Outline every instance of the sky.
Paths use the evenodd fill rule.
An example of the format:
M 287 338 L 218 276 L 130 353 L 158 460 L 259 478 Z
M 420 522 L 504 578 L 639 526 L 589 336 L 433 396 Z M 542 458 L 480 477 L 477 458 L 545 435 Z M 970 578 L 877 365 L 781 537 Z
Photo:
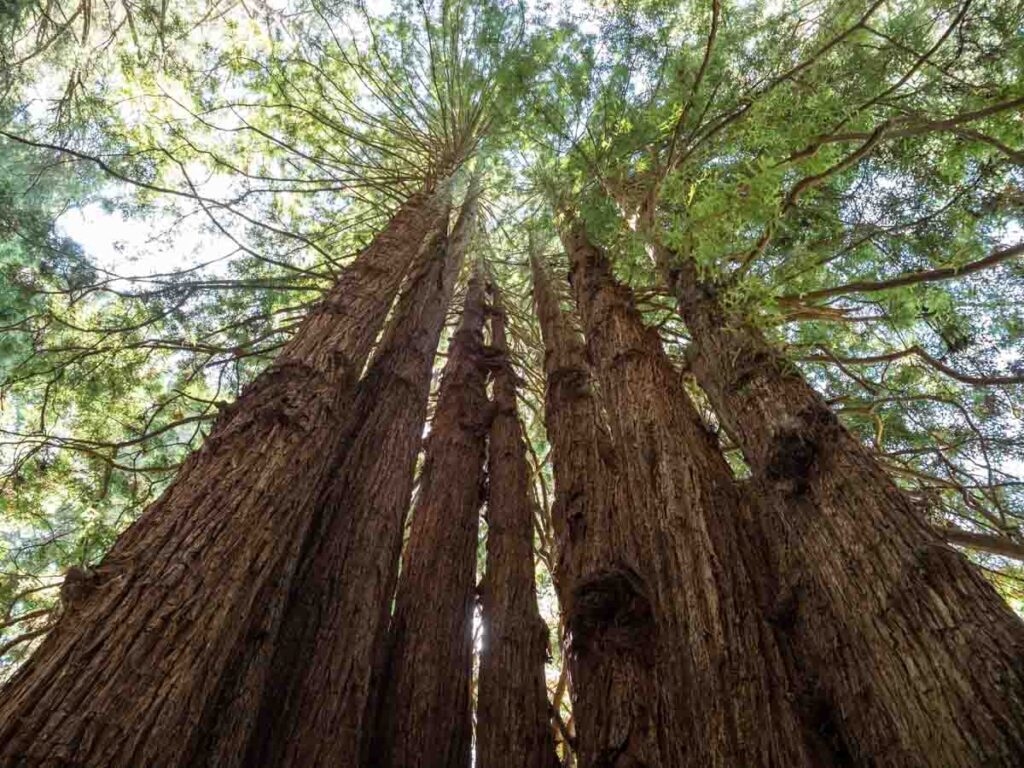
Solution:
M 102 203 L 92 202 L 80 208 L 72 208 L 60 218 L 58 226 L 62 233 L 78 242 L 92 261 L 103 268 L 124 276 L 150 275 L 188 267 L 195 264 L 204 250 L 215 246 L 190 227 L 183 227 L 159 239 L 154 239 L 154 223 L 147 219 L 128 218 L 119 210 L 106 210 Z

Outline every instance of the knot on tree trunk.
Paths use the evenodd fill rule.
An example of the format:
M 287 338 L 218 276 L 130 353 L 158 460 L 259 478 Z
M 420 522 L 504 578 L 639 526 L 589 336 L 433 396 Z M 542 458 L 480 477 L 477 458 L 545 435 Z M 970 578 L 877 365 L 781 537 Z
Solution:
M 63 611 L 68 611 L 81 605 L 96 589 L 100 585 L 101 579 L 100 574 L 94 569 L 81 566 L 72 566 L 67 571 L 63 582 L 60 588 L 60 600 Z
M 323 391 L 332 386 L 332 375 L 303 361 L 289 360 L 273 364 L 244 390 L 240 398 L 233 403 L 218 406 L 219 415 L 215 430 L 208 441 L 212 447 L 251 427 L 277 424 L 307 432 L 323 415 L 321 411 L 329 402 L 320 396 Z
M 583 656 L 593 654 L 627 654 L 646 656 L 653 652 L 655 625 L 652 610 L 642 578 L 630 568 L 622 567 L 600 572 L 582 580 L 574 590 L 570 599 L 567 621 L 571 653 Z
M 743 393 L 756 378 L 765 376 L 770 370 L 778 368 L 778 360 L 767 349 L 761 348 L 741 350 L 732 361 L 731 370 L 732 377 L 731 386 L 736 392 Z
M 575 367 L 564 367 L 553 371 L 548 376 L 548 387 L 554 397 L 566 401 L 572 401 L 590 396 L 591 392 L 589 372 L 584 369 Z
M 791 495 L 801 495 L 807 492 L 814 473 L 818 470 L 821 456 L 839 437 L 839 424 L 834 414 L 826 408 L 808 408 L 797 415 L 775 432 L 765 458 L 765 477 L 780 490 Z

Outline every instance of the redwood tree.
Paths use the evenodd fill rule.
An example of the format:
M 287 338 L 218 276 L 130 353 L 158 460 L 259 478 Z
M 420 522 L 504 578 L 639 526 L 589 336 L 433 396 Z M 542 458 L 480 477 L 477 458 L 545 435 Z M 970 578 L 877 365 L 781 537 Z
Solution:
M 692 369 L 726 428 L 742 449 L 765 503 L 767 537 L 783 585 L 773 607 L 774 621 L 788 630 L 811 687 L 819 689 L 819 707 L 826 709 L 859 762 L 914 766 L 1019 765 L 1024 758 L 1024 625 L 964 556 L 946 545 L 863 445 L 848 432 L 800 373 L 750 324 L 724 310 L 711 287 L 700 280 L 693 262 L 681 260 L 668 272 L 682 315 L 693 335 Z
M 119 540 L 97 568 L 70 573 L 63 616 L 44 643 L 6 689 L 0 708 L 0 762 L 5 764 L 103 766 L 193 766 L 216 754 L 219 766 L 237 762 L 237 750 L 253 733 L 255 708 L 265 685 L 273 643 L 319 490 L 325 486 L 339 443 L 339 429 L 352 409 L 355 383 L 405 272 L 429 230 L 438 224 L 446 192 L 424 192 L 407 201 L 377 238 L 357 258 L 271 366 L 222 415 L 203 447 L 189 458 L 170 487 Z
M 744 558 L 742 522 L 747 515 L 728 466 L 685 391 L 681 377 L 667 359 L 656 332 L 646 327 L 633 302 L 631 291 L 613 278 L 607 257 L 588 238 L 582 224 L 568 213 L 562 236 L 571 264 L 571 281 L 616 444 L 632 523 L 618 547 L 619 606 L 645 617 L 643 641 L 650 651 L 655 676 L 654 721 L 670 765 L 841 765 L 844 751 L 820 739 L 818 722 L 802 722 L 785 667 L 769 626 L 762 618 L 752 570 L 758 567 Z M 609 617 L 586 617 L 601 632 Z M 569 607 L 569 627 L 582 620 Z
M 492 287 L 491 345 L 496 356 L 493 380 L 494 415 L 490 426 L 488 452 L 487 542 L 486 572 L 479 587 L 482 615 L 483 642 L 480 652 L 477 698 L 476 765 L 485 768 L 555 768 L 559 765 L 553 744 L 551 706 L 548 700 L 544 671 L 548 648 L 548 628 L 538 611 L 534 554 L 534 521 L 537 514 L 522 427 L 517 414 L 516 377 L 509 355 L 505 326 L 506 317 L 497 286 Z
M 571 676 L 572 707 L 577 737 L 574 749 L 579 766 L 618 765 L 673 766 L 673 761 L 659 737 L 659 715 L 656 705 L 656 671 L 652 662 L 652 619 L 645 598 L 636 588 L 637 580 L 622 555 L 631 530 L 637 524 L 624 502 L 624 481 L 595 390 L 584 344 L 560 304 L 560 300 L 539 260 L 532 259 L 534 297 L 545 349 L 545 424 L 550 443 L 556 492 L 551 513 L 556 540 L 557 559 L 554 577 L 563 613 L 567 618 L 566 654 Z
M 546 417 L 555 477 L 553 574 L 562 605 L 577 737 L 565 730 L 582 766 L 813 765 L 1024 765 L 1024 628 L 981 577 L 939 539 L 966 545 L 1017 609 L 1024 544 L 1022 234 L 1024 228 L 1021 5 L 1000 0 L 584 1 L 553 13 L 503 0 L 366 3 L 236 3 L 211 0 L 108 2 L 16 0 L 1 10 L 0 147 L 0 671 L 0 765 L 333 766 L 467 761 L 464 683 L 471 535 L 441 525 L 438 504 L 418 515 L 404 579 L 398 564 L 438 340 L 469 226 L 449 240 L 445 193 L 405 196 L 476 157 L 496 180 L 488 234 L 499 254 L 521 253 L 519 232 L 549 227 L 531 178 L 587 221 L 565 233 L 585 344 L 538 268 L 537 301 L 547 353 Z M 551 763 L 531 571 L 522 450 L 511 381 L 496 419 L 492 479 L 518 488 L 493 500 L 492 569 L 481 590 L 489 632 L 481 679 L 478 759 Z M 97 200 L 167 244 L 165 272 L 123 279 L 137 268 L 96 248 L 121 217 L 94 213 Z M 440 465 L 472 450 L 441 445 L 491 417 L 478 389 L 461 422 L 439 421 L 426 491 L 479 497 L 479 484 Z M 516 651 L 523 687 L 487 676 L 502 647 Z M 357 257 L 386 200 L 402 210 L 369 250 Z M 128 246 L 141 270 L 161 248 Z M 129 518 L 152 507 L 96 567 Z M 369 741 L 382 712 L 383 753 Z M 679 371 L 665 354 L 689 351 Z M 538 381 L 524 354 L 524 382 Z M 509 275 L 524 265 L 497 257 Z
M 483 359 L 483 329 L 485 314 L 484 280 L 478 265 L 468 283 L 460 325 L 452 338 L 428 441 L 409 537 L 403 557 L 395 608 L 388 632 L 386 658 L 381 677 L 382 693 L 370 763 L 375 766 L 426 766 L 466 768 L 471 764 L 472 724 L 471 695 L 477 546 L 483 490 L 486 441 L 490 411 L 486 390 L 487 371 Z
M 443 229 L 425 249 L 356 393 L 350 419 L 336 436 L 345 451 L 318 506 L 319 515 L 302 555 L 273 659 L 272 697 L 264 698 L 258 732 L 245 753 L 248 764 L 275 766 L 357 765 L 368 740 L 367 726 L 372 671 L 377 650 L 385 640 L 390 604 L 394 593 L 404 525 L 414 481 L 414 467 L 425 419 L 433 362 L 453 288 L 473 226 L 476 204 L 469 195 L 450 238 Z
M 588 70 L 592 106 L 569 142 L 560 133 L 550 142 L 573 157 L 556 188 L 575 183 L 588 223 L 613 250 L 622 273 L 652 281 L 652 254 L 677 305 L 690 337 L 690 367 L 731 443 L 740 449 L 753 475 L 751 497 L 765 502 L 748 533 L 764 547 L 762 560 L 747 558 L 754 577 L 778 589 L 765 609 L 799 676 L 802 702 L 857 764 L 940 765 L 1018 765 L 1024 743 L 1024 626 L 980 575 L 927 524 L 933 520 L 999 536 L 1004 554 L 1019 543 L 1018 420 L 1001 415 L 1019 411 L 1021 372 L 1011 361 L 1019 358 L 1020 243 L 1020 75 L 1002 64 L 1020 42 L 1005 3 L 823 3 L 814 23 L 800 12 L 713 2 L 660 5 L 645 16 L 631 7 L 615 8 L 606 20 L 607 68 Z M 828 393 L 827 403 L 797 365 L 813 360 L 814 386 Z M 987 543 L 954 528 L 953 541 Z M 766 333 L 790 347 L 769 345 Z

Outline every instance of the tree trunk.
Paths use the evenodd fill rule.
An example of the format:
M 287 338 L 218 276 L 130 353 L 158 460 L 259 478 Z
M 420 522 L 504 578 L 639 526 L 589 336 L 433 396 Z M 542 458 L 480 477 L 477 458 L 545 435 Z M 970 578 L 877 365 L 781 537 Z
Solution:
M 372 669 L 386 635 L 388 616 L 395 586 L 403 532 L 426 413 L 433 362 L 451 295 L 474 219 L 475 201 L 467 200 L 450 241 L 444 231 L 433 241 L 401 296 L 394 316 L 354 397 L 353 416 L 338 437 L 347 451 L 320 503 L 320 514 L 295 580 L 273 662 L 272 698 L 265 699 L 257 738 L 249 746 L 247 764 L 272 767 L 356 766 L 369 742 L 367 720 Z
M 483 361 L 484 283 L 478 268 L 468 283 L 461 323 L 451 342 L 428 442 L 423 470 L 388 637 L 388 656 L 382 677 L 383 692 L 370 764 L 382 768 L 469 768 L 471 760 L 472 726 L 471 690 L 473 653 L 473 623 L 480 507 L 482 503 L 486 441 L 490 410 L 486 389 L 487 371 Z
M 826 710 L 852 750 L 855 764 L 943 767 L 1024 765 L 1024 625 L 965 558 L 943 543 L 861 443 L 848 433 L 796 368 L 770 346 L 757 329 L 725 313 L 711 288 L 700 283 L 693 262 L 684 262 L 668 275 L 683 317 L 693 336 L 692 368 L 726 428 L 742 448 L 763 497 L 766 538 L 784 585 L 775 605 L 775 624 L 786 632 L 811 686 L 819 690 L 819 709 Z
M 581 223 L 571 220 L 562 235 L 572 268 L 571 280 L 608 413 L 633 521 L 628 530 L 621 531 L 620 582 L 615 608 L 646 617 L 643 628 L 630 639 L 649 648 L 655 673 L 654 720 L 668 766 L 825 766 L 841 761 L 799 718 L 791 701 L 792 689 L 771 629 L 762 618 L 757 587 L 745 561 L 741 522 L 748 515 L 726 462 L 689 399 L 679 375 L 666 358 L 657 333 L 644 325 L 628 288 L 615 282 L 605 255 L 589 241 Z M 571 629 L 585 622 L 593 633 L 605 630 L 608 614 L 576 610 L 568 616 Z
M 420 194 L 413 196 L 345 272 L 323 302 L 315 308 L 275 362 L 222 415 L 203 447 L 189 458 L 170 487 L 117 542 L 98 568 L 79 574 L 61 620 L 37 652 L 5 689 L 0 709 L 0 764 L 25 766 L 196 766 L 210 758 L 218 765 L 237 765 L 239 746 L 249 737 L 288 587 L 319 488 L 325 486 L 341 423 L 349 408 L 356 381 L 408 267 L 430 228 L 439 220 L 441 195 Z
M 582 340 L 567 318 L 541 264 L 532 259 L 534 296 L 545 348 L 545 424 L 551 447 L 555 485 L 552 521 L 557 541 L 555 583 L 564 615 L 570 618 L 567 657 L 571 677 L 572 706 L 577 736 L 574 748 L 579 767 L 645 766 L 667 768 L 676 766 L 660 745 L 658 714 L 655 704 L 656 684 L 651 645 L 652 619 L 622 552 L 628 547 L 623 541 L 637 523 L 623 499 L 623 481 L 593 386 Z
M 516 377 L 509 360 L 505 329 L 505 315 L 495 286 L 491 319 L 492 348 L 502 356 L 494 373 L 493 394 L 496 409 L 490 430 L 488 467 L 487 546 L 486 574 L 480 586 L 483 632 L 477 695 L 477 732 L 476 765 L 482 768 L 559 768 L 552 733 L 551 706 L 546 695 L 545 666 L 548 650 L 548 628 L 538 611 L 533 543 L 533 526 L 536 512 L 523 434 L 516 410 Z

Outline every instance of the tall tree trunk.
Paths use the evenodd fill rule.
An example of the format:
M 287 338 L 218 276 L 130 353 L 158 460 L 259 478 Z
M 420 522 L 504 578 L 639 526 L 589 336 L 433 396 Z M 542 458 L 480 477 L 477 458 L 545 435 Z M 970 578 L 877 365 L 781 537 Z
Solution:
M 408 510 L 426 412 L 433 362 L 451 295 L 474 220 L 475 200 L 467 201 L 450 240 L 443 232 L 434 240 L 402 294 L 395 313 L 355 395 L 353 415 L 339 436 L 347 451 L 320 503 L 320 515 L 297 574 L 273 662 L 272 690 L 277 697 L 264 700 L 258 738 L 249 745 L 248 765 L 312 768 L 319 766 L 356 766 L 366 746 L 371 675 L 377 653 L 385 639 L 391 600 L 394 593 L 404 523 Z
M 493 392 L 495 411 L 490 430 L 488 463 L 487 550 L 486 573 L 480 586 L 482 610 L 483 642 L 480 654 L 477 699 L 477 732 L 476 765 L 482 768 L 559 768 L 552 733 L 551 706 L 546 695 L 545 666 L 548 650 L 548 629 L 538 611 L 533 543 L 533 526 L 536 513 L 523 433 L 516 411 L 516 376 L 509 360 L 505 328 L 505 316 L 496 285 L 492 292 L 491 334 L 493 351 L 502 356 L 494 373 Z
M 758 329 L 724 312 L 712 288 L 701 283 L 693 263 L 685 260 L 667 274 L 693 338 L 692 368 L 726 428 L 742 448 L 766 503 L 765 533 L 784 585 L 775 605 L 775 624 L 787 632 L 810 685 L 820 691 L 820 709 L 828 709 L 859 765 L 938 766 L 1024 765 L 1024 625 L 973 567 L 931 530 L 867 449 L 848 432 L 793 365 L 770 346 Z
M 561 234 L 572 265 L 571 280 L 609 416 L 633 519 L 632 529 L 623 532 L 620 571 L 629 576 L 631 610 L 648 616 L 641 641 L 650 646 L 656 676 L 655 723 L 669 764 L 681 766 L 770 766 L 829 765 L 839 760 L 801 722 L 791 702 L 792 691 L 779 649 L 760 611 L 759 592 L 745 561 L 741 522 L 748 514 L 715 439 L 708 433 L 684 389 L 681 377 L 668 361 L 656 332 L 645 326 L 628 289 L 615 281 L 604 253 L 589 241 L 581 223 L 571 219 Z M 583 616 L 603 629 L 600 617 Z M 569 614 L 570 628 L 582 618 Z
M 287 589 L 318 492 L 326 484 L 340 425 L 349 408 L 356 381 L 405 273 L 430 228 L 440 220 L 442 195 L 414 195 L 346 271 L 275 361 L 222 415 L 204 446 L 186 461 L 173 484 L 118 541 L 97 569 L 78 574 L 62 618 L 35 655 L 5 688 L 0 706 L 0 765 L 195 766 L 209 754 L 236 755 L 251 731 Z M 216 765 L 236 765 L 238 757 L 225 758 Z
M 468 283 L 461 322 L 452 340 L 432 424 L 410 534 L 403 558 L 395 609 L 390 625 L 375 741 L 369 764 L 383 768 L 470 768 L 472 729 L 471 697 L 476 567 L 480 509 L 483 493 L 486 438 L 491 413 L 486 390 L 487 371 L 483 361 L 484 281 L 478 267 Z
M 676 768 L 659 740 L 655 670 L 652 664 L 652 618 L 624 554 L 631 531 L 638 523 L 624 499 L 624 482 L 594 389 L 583 343 L 561 308 L 559 298 L 537 258 L 532 259 L 534 297 L 545 348 L 545 424 L 551 447 L 555 485 L 552 519 L 557 545 L 555 583 L 564 615 L 569 618 L 567 657 L 572 683 L 572 705 L 577 737 L 574 747 L 579 767 L 648 766 L 652 768 Z

